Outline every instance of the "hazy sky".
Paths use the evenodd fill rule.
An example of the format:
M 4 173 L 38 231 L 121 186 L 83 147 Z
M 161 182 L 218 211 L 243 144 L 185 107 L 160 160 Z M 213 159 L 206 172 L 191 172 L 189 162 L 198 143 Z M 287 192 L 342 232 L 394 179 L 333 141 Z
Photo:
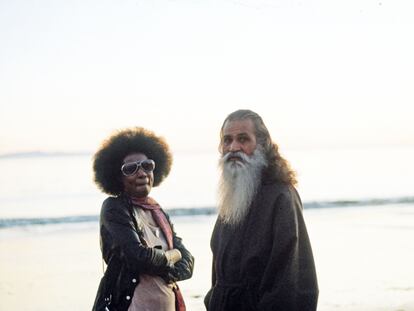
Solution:
M 412 1 L 386 0 L 317 1 L 275 0 L 138 0 L 134 1 L 60 0 L 40 1 L 0 0 L 0 153 L 35 150 L 52 151 L 93 151 L 114 129 L 138 125 L 147 127 L 166 137 L 175 150 L 207 151 L 216 148 L 219 128 L 224 117 L 237 108 L 249 108 L 261 113 L 275 140 L 288 147 L 309 147 L 414 146 L 414 5 Z

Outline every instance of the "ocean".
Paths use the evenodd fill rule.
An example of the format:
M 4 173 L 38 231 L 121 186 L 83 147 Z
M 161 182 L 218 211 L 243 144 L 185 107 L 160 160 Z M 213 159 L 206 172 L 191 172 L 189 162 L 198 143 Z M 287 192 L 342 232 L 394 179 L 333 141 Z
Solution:
M 87 153 L 73 154 L 59 154 L 34 153 L 4 156 L 0 157 L 0 228 L 4 227 L 37 224 L 96 221 L 100 210 L 100 206 L 106 195 L 100 192 L 93 182 L 92 163 L 92 154 Z M 379 205 L 414 202 L 414 148 L 401 148 L 399 149 L 313 150 L 289 150 L 282 154 L 286 157 L 297 172 L 299 181 L 298 188 L 305 208 L 316 208 Z M 158 187 L 153 189 L 151 194 L 162 206 L 173 214 L 185 215 L 214 213 L 218 173 L 217 169 L 218 153 L 181 153 L 177 152 L 174 156 L 174 164 L 169 177 Z

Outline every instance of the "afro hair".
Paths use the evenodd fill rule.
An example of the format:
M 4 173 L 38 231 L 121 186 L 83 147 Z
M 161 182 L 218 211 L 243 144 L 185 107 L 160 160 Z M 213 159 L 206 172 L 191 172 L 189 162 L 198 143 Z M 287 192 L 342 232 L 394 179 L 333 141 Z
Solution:
M 153 132 L 141 127 L 135 127 L 117 131 L 111 136 L 103 142 L 101 146 L 95 154 L 93 158 L 93 164 L 94 178 L 95 182 L 100 189 L 107 194 L 116 196 L 121 194 L 123 190 L 121 167 L 126 156 L 133 153 L 143 153 L 150 159 L 154 160 L 156 164 L 154 172 L 154 187 L 159 185 L 169 174 L 172 164 L 172 155 L 168 145 L 162 137 L 156 136 Z

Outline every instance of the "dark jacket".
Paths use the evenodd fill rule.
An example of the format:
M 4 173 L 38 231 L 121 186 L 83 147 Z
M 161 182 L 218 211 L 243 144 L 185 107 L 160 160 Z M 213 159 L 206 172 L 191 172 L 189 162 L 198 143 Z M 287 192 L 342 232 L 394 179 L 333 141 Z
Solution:
M 128 200 L 125 196 L 107 198 L 103 203 L 100 218 L 100 238 L 102 255 L 107 267 L 99 286 L 94 305 L 92 311 L 99 311 L 103 310 L 118 311 L 128 310 L 135 288 L 139 282 L 141 273 L 162 277 L 169 283 L 191 278 L 193 270 L 194 258 L 184 246 L 171 225 L 173 233 L 173 246 L 181 252 L 183 258 L 172 267 L 168 265 L 167 259 L 163 250 L 147 247 L 137 224 L 135 212 Z M 164 213 L 170 223 L 168 215 Z
M 302 213 L 302 205 L 298 194 L 294 188 L 280 183 L 273 183 L 262 184 L 245 220 L 237 226 L 225 224 L 218 218 L 212 235 L 211 244 L 213 255 L 213 264 L 212 287 L 204 300 L 208 311 L 229 311 L 233 310 L 244 311 L 316 311 L 318 296 L 318 288 L 313 255 Z

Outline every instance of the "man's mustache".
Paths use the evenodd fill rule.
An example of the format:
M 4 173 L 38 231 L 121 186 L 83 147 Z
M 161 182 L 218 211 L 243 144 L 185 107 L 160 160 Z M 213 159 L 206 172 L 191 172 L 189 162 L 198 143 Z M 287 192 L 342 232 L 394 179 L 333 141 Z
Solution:
M 227 162 L 233 160 L 238 160 L 242 162 L 249 162 L 249 157 L 244 153 L 240 151 L 236 151 L 238 152 L 229 152 L 225 154 L 222 158 L 223 162 Z

